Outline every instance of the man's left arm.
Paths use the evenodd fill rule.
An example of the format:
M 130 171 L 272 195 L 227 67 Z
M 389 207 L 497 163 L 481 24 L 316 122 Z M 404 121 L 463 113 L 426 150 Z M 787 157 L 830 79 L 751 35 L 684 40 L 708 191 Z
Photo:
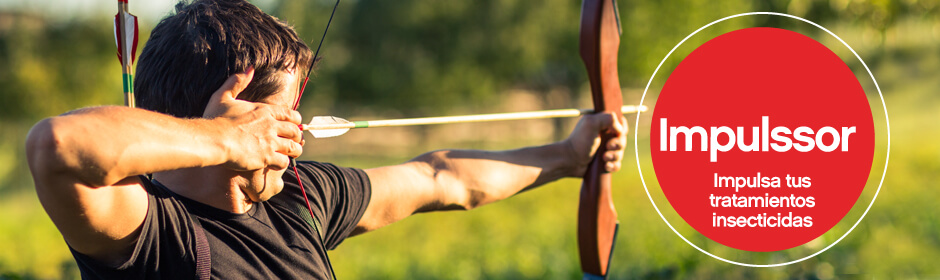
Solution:
M 402 219 L 416 213 L 447 210 L 467 210 L 507 198 L 513 195 L 565 177 L 579 177 L 583 175 L 596 150 L 601 144 L 600 133 L 617 136 L 605 144 L 608 150 L 604 157 L 607 170 L 612 172 L 620 169 L 626 138 L 626 123 L 624 117 L 605 113 L 584 116 L 567 139 L 546 145 L 501 151 L 459 150 L 444 150 L 429 152 L 402 164 L 365 170 L 372 184 L 372 194 L 368 206 L 353 235 L 373 230 Z

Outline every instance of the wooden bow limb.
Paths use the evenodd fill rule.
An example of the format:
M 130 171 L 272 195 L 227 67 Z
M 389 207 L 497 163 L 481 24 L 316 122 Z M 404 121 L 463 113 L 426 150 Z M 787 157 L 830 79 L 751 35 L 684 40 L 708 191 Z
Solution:
M 580 53 L 586 67 L 592 92 L 595 111 L 620 114 L 622 99 L 617 68 L 617 58 L 620 39 L 619 17 L 615 0 L 582 0 L 580 39 Z M 606 279 L 618 227 L 617 216 L 612 200 L 611 191 L 611 174 L 605 171 L 603 156 L 607 150 L 605 145 L 601 145 L 590 164 L 586 173 L 583 177 L 578 213 L 578 240 L 580 260 L 585 279 Z M 602 143 L 606 143 L 615 136 L 601 134 Z

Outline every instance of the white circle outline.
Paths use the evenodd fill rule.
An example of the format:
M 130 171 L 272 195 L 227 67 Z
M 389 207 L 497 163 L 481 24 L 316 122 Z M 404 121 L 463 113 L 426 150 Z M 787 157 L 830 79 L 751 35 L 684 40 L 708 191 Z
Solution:
M 879 94 L 884 110 L 886 122 L 888 147 L 886 151 L 885 166 L 878 188 L 871 202 L 857 222 L 844 234 L 837 240 L 828 246 L 817 252 L 802 258 L 787 262 L 771 264 L 755 264 L 743 263 L 730 260 L 714 255 L 695 245 L 678 232 L 663 215 L 652 198 L 649 190 L 644 179 L 639 157 L 638 142 L 639 129 L 634 130 L 634 137 L 635 157 L 640 178 L 648 197 L 654 208 L 662 219 L 672 231 L 688 244 L 699 251 L 711 257 L 725 262 L 731 264 L 750 267 L 775 267 L 788 265 L 800 262 L 818 255 L 826 251 L 838 243 L 857 227 L 866 215 L 874 203 L 881 189 L 886 174 L 890 152 L 890 124 L 886 104 L 882 93 L 878 84 L 869 68 L 856 51 L 849 46 L 846 42 L 829 30 L 816 23 L 800 17 L 787 14 L 772 12 L 750 12 L 729 16 L 712 22 L 698 29 L 679 42 L 664 58 L 659 64 L 650 79 L 644 90 L 640 103 L 642 105 L 648 92 L 649 88 L 661 67 L 677 48 L 690 38 L 702 30 L 710 26 L 726 20 L 738 17 L 753 15 L 768 15 L 788 17 L 808 23 L 823 30 L 838 40 L 849 49 L 862 64 L 871 78 Z M 642 112 L 638 112 L 635 124 L 635 127 L 639 127 Z

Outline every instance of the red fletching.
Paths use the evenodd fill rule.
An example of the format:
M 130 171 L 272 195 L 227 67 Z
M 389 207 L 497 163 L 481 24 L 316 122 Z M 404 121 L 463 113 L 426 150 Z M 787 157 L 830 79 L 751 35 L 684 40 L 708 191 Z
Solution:
M 114 35 L 117 48 L 117 54 L 119 61 L 122 65 L 129 65 L 134 63 L 136 59 L 136 52 L 138 45 L 139 27 L 138 22 L 138 18 L 124 10 L 119 10 L 114 19 Z M 126 9 L 126 0 L 120 1 L 119 5 Z M 130 60 L 125 63 L 124 56 L 125 53 L 129 54 Z
M 120 63 L 123 65 L 122 49 L 123 43 L 122 45 L 123 39 L 123 34 L 121 34 L 120 21 L 120 12 L 114 16 L 114 31 L 115 41 L 117 48 L 116 53 Z

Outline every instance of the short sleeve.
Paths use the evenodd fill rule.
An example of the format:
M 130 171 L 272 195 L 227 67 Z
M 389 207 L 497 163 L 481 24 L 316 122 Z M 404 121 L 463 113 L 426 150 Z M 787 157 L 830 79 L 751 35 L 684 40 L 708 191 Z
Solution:
M 297 168 L 313 213 L 314 219 L 309 220 L 319 233 L 326 248 L 333 249 L 351 234 L 362 217 L 368 205 L 371 195 L 371 185 L 367 174 L 362 169 L 341 167 L 329 163 L 311 162 L 298 162 Z M 281 193 L 271 198 L 271 203 L 287 204 L 288 208 L 301 210 L 300 216 L 309 217 L 301 189 L 293 169 L 289 168 L 284 175 L 284 188 Z
M 192 227 L 191 220 L 184 207 L 180 202 L 172 198 L 172 194 L 167 190 L 152 184 L 146 177 L 141 177 L 144 187 L 148 194 L 148 211 L 130 257 L 123 263 L 114 267 L 100 262 L 69 247 L 81 271 L 82 279 L 188 279 L 195 275 Z

